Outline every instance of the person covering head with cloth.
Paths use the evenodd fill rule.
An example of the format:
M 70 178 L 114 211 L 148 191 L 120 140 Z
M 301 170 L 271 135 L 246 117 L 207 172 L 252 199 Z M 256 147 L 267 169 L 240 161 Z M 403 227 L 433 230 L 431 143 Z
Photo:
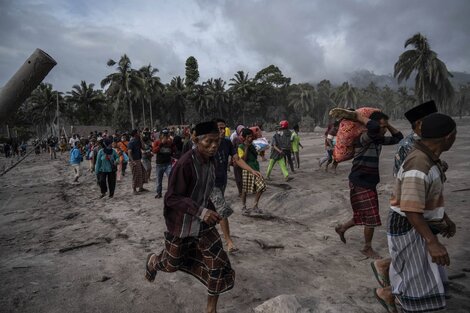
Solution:
M 440 234 L 445 237 L 451 237 L 455 235 L 456 229 L 455 225 L 446 214 L 444 207 L 443 186 L 446 178 L 440 159 L 441 154 L 451 148 L 456 138 L 456 123 L 451 117 L 438 113 L 434 113 L 427 116 L 422 120 L 421 131 L 421 140 L 415 142 L 414 149 L 409 154 L 398 171 L 393 192 L 390 202 L 391 208 L 388 219 L 388 239 L 389 251 L 392 259 L 389 272 L 392 291 L 404 312 L 426 312 L 444 309 L 446 305 L 443 281 L 445 274 L 444 266 L 448 266 L 450 262 L 446 247 L 439 242 L 437 235 Z
M 243 205 L 242 210 L 242 214 L 248 215 L 252 212 L 258 214 L 262 214 L 264 213 L 258 206 L 261 195 L 266 189 L 266 185 L 264 180 L 261 175 L 256 175 L 251 171 L 244 169 L 242 171 L 242 201 Z M 244 160 L 249 167 L 256 172 L 259 172 L 260 167 L 257 159 L 258 155 L 256 149 L 252 143 L 253 141 L 253 130 L 246 128 L 242 130 L 241 134 L 244 141 L 238 147 L 238 155 L 240 159 Z M 247 194 L 256 194 L 255 201 L 253 208 L 249 209 L 246 208 L 246 200 Z
M 215 312 L 219 295 L 233 288 L 235 277 L 235 273 L 232 268 L 227 254 L 224 250 L 219 234 L 215 226 L 221 219 L 210 198 L 215 182 L 215 157 L 220 142 L 219 131 L 215 122 L 205 122 L 196 125 L 194 139 L 196 147 L 181 157 L 171 172 L 167 192 L 164 198 L 164 216 L 167 228 L 165 235 L 165 248 L 158 256 L 153 253 L 148 255 L 146 263 L 146 280 L 153 281 L 158 271 L 169 272 L 182 271 L 193 276 L 206 286 L 208 294 L 207 312 Z

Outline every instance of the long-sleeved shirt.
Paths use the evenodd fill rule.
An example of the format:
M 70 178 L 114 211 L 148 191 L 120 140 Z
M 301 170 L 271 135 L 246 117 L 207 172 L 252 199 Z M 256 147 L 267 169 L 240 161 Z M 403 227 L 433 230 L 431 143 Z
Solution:
M 397 151 L 395 156 L 394 163 L 393 174 L 395 178 L 400 168 L 407 156 L 413 148 L 416 141 L 420 139 L 420 137 L 415 133 L 413 132 L 407 136 L 400 141 L 398 145 Z
M 216 210 L 210 199 L 210 195 L 213 189 L 215 181 L 215 163 L 213 157 L 209 160 L 204 160 L 197 150 L 193 149 L 182 156 L 176 164 L 170 175 L 167 192 L 164 199 L 164 216 L 168 232 L 174 236 L 181 238 L 190 237 L 197 237 L 200 230 L 208 226 L 202 220 L 208 209 L 214 211 Z
M 159 164 L 167 164 L 171 163 L 171 158 L 176 152 L 176 147 L 170 139 L 168 139 L 166 143 L 162 143 L 160 140 L 154 141 L 154 142 L 152 146 L 152 151 L 156 156 L 156 163 Z
M 112 172 L 112 163 L 116 165 L 118 164 L 119 160 L 119 156 L 113 148 L 112 153 L 113 154 L 108 154 L 104 153 L 104 149 L 101 149 L 98 153 L 96 160 L 95 169 L 95 173 L 104 172 Z
M 352 168 L 349 177 L 350 182 L 358 186 L 366 188 L 376 188 L 376 185 L 380 182 L 379 167 L 379 158 L 381 151 L 383 145 L 390 145 L 397 144 L 403 137 L 401 132 L 396 133 L 391 136 L 380 136 L 380 124 L 376 121 L 370 119 L 366 126 L 367 132 L 363 133 L 355 143 L 355 156 L 352 162 Z
M 77 147 L 74 147 L 70 152 L 70 164 L 79 164 L 82 162 L 83 158 L 80 151 Z

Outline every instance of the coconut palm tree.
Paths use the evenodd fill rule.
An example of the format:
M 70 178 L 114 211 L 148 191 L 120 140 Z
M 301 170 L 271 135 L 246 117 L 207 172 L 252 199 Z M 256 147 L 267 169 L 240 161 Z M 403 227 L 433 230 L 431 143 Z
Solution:
M 135 129 L 135 123 L 133 109 L 133 105 L 131 96 L 134 95 L 143 89 L 143 81 L 138 71 L 131 68 L 131 62 L 128 56 L 125 53 L 118 62 L 111 59 L 107 62 L 108 67 L 112 67 L 117 64 L 117 72 L 107 75 L 101 82 L 101 87 L 109 86 L 106 92 L 108 96 L 116 97 L 118 103 L 124 103 L 128 105 L 130 116 L 130 121 L 133 129 Z
M 339 88 L 337 92 L 336 98 L 336 102 L 341 106 L 345 108 L 356 108 L 357 102 L 357 92 L 356 88 L 351 85 L 347 82 L 344 82 Z
M 416 73 L 415 80 L 415 91 L 418 99 L 424 102 L 429 99 L 433 98 L 441 103 L 453 97 L 454 91 L 449 79 L 452 75 L 447 69 L 445 64 L 437 57 L 437 53 L 431 50 L 430 46 L 426 37 L 418 33 L 406 40 L 404 47 L 412 46 L 415 48 L 403 52 L 400 56 L 394 67 L 394 75 L 400 84 L 404 80 L 408 80 L 413 73 Z
M 193 103 L 195 108 L 198 113 L 201 120 L 206 120 L 211 109 L 211 102 L 209 97 L 207 94 L 207 88 L 206 83 L 201 84 L 203 85 L 198 84 L 191 86 L 191 93 L 189 97 L 190 101 Z
M 229 91 L 232 95 L 238 109 L 240 110 L 235 110 L 242 113 L 242 122 L 245 126 L 245 106 L 249 101 L 254 92 L 254 84 L 252 80 L 248 78 L 248 73 L 245 74 L 243 71 L 237 71 L 229 84 L 230 88 Z
M 167 89 L 167 93 L 171 100 L 173 108 L 177 113 L 180 124 L 184 124 L 185 118 L 185 106 L 187 102 L 187 90 L 185 86 L 184 79 L 179 76 L 175 76 L 171 81 Z
M 52 84 L 46 83 L 41 83 L 32 93 L 28 100 L 30 107 L 31 118 L 34 124 L 45 127 L 46 132 L 54 133 L 53 127 L 55 122 L 56 122 L 58 105 L 63 104 L 61 93 L 53 90 Z
M 321 125 L 327 125 L 329 118 L 329 110 L 337 106 L 335 100 L 336 96 L 335 91 L 331 84 L 329 80 L 323 80 L 318 83 L 316 88 L 317 92 L 315 107 L 317 113 L 316 117 Z
M 72 91 L 66 93 L 68 94 L 67 101 L 73 105 L 75 109 L 79 119 L 81 123 L 86 125 L 90 125 L 97 113 L 99 113 L 102 105 L 104 104 L 105 100 L 102 95 L 94 89 L 94 84 L 87 84 L 83 79 L 79 85 L 75 85 L 72 87 Z
M 312 115 L 314 106 L 315 91 L 314 87 L 307 83 L 302 84 L 290 85 L 290 90 L 288 94 L 288 106 L 293 108 L 294 110 L 298 112 L 303 116 L 308 115 Z
M 226 82 L 219 78 L 214 80 L 210 78 L 207 82 L 207 93 L 215 109 L 217 109 L 220 117 L 223 118 L 226 104 L 230 103 L 229 102 L 229 96 L 225 89 Z
M 144 92 L 142 93 L 143 99 L 147 103 L 149 107 L 150 119 L 150 127 L 153 128 L 153 101 L 160 97 L 163 91 L 164 87 L 160 80 L 160 77 L 154 75 L 158 72 L 158 68 L 153 68 L 150 63 L 149 65 L 141 67 L 139 70 L 143 80 Z M 145 115 L 144 105 L 143 106 L 143 119 Z

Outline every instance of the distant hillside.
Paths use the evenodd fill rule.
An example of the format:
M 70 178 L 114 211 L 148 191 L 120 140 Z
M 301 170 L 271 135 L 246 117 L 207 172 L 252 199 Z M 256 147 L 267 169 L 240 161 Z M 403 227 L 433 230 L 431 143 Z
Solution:
M 370 82 L 374 82 L 378 86 L 383 88 L 387 84 L 390 88 L 397 89 L 398 87 L 397 81 L 392 74 L 384 75 L 377 75 L 374 73 L 367 70 L 360 70 L 352 73 L 348 75 L 348 80 L 353 86 L 361 88 L 368 86 Z M 470 83 L 470 74 L 463 72 L 451 72 L 453 76 L 451 79 L 452 84 L 453 84 L 455 89 L 458 89 L 460 85 Z M 410 88 L 414 88 L 414 79 L 412 76 L 410 79 L 402 84 Z

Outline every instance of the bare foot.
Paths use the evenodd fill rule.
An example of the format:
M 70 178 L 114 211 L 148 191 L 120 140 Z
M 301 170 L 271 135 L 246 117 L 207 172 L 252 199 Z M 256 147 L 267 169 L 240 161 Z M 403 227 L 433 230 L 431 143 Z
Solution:
M 233 241 L 229 240 L 231 241 L 227 241 L 227 252 L 229 253 L 233 253 L 239 250 L 239 249 L 235 247 Z
M 152 253 L 148 255 L 146 265 L 146 272 L 145 277 L 149 282 L 153 282 L 155 279 L 156 274 L 157 272 L 155 269 L 155 264 L 157 259 L 157 255 L 153 253 Z
M 389 312 L 396 313 L 397 311 L 395 304 L 395 298 L 392 293 L 391 291 L 391 287 L 388 287 L 384 288 L 378 288 L 374 290 L 375 296 L 376 298 L 383 307 Z
M 382 259 L 382 257 L 374 250 L 370 247 L 366 247 L 362 250 L 360 250 L 362 254 L 363 254 L 369 258 L 374 259 Z
M 337 232 L 340 237 L 340 240 L 345 244 L 346 244 L 346 240 L 344 235 L 345 233 L 345 232 L 342 227 L 342 225 L 339 225 L 335 227 L 335 231 Z

